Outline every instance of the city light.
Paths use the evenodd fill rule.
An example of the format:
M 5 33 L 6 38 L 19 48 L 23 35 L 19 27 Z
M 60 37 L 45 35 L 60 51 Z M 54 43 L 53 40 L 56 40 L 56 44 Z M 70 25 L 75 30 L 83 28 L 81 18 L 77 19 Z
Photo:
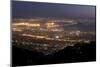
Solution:
M 23 22 L 25 23 L 14 23 L 11 25 L 18 26 L 23 26 L 34 27 L 39 27 L 40 25 L 41 24 L 33 23 L 27 23 Z
M 12 31 L 16 34 L 12 34 L 14 35 L 14 41 L 12 41 L 18 44 L 16 45 L 23 44 L 20 46 L 31 46 L 29 45 L 33 46 L 34 50 L 40 51 L 41 53 L 41 50 L 44 54 L 48 54 L 46 55 L 53 53 L 51 52 L 55 52 L 63 49 L 68 46 L 74 47 L 74 44 L 83 42 L 86 43 L 90 43 L 90 42 L 92 38 L 91 39 L 87 38 L 87 35 L 92 37 L 95 36 L 95 32 L 87 32 L 83 31 L 76 29 L 78 30 L 67 30 L 67 29 L 63 27 L 67 26 L 66 27 L 68 26 L 77 24 L 76 21 L 74 24 L 74 20 L 59 20 L 59 23 L 58 20 L 49 20 L 43 21 L 41 20 L 37 22 L 33 20 L 35 20 L 35 19 L 34 19 L 30 21 L 30 19 L 25 19 L 21 20 L 23 19 L 19 20 L 20 19 L 16 20 L 18 19 L 14 20 L 14 23 L 12 23 L 12 28 L 13 26 Z M 39 19 L 36 19 L 36 21 L 37 20 Z M 19 39 L 21 38 L 22 40 Z M 61 23 L 62 21 L 62 25 Z

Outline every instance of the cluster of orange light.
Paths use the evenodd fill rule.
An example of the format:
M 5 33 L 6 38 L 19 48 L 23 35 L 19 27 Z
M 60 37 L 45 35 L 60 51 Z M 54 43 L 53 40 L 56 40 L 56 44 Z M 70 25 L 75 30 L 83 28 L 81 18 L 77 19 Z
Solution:
M 21 32 L 23 30 L 16 28 L 12 28 L 13 31 L 17 31 Z
M 23 26 L 21 25 L 32 27 L 39 27 L 41 25 L 38 23 L 33 23 L 35 24 L 31 23 L 13 23 L 14 26 L 21 26 L 19 25 Z
M 55 22 L 49 22 L 45 24 L 47 25 L 46 26 L 48 29 L 56 27 L 59 27 L 59 25 L 54 23 Z
M 54 27 L 54 23 L 53 22 L 51 23 L 46 23 L 47 27 L 49 28 L 50 27 Z

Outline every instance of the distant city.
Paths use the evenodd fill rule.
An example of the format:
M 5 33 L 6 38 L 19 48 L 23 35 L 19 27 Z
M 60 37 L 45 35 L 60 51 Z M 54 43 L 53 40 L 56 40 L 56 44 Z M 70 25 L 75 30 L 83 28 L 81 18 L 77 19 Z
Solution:
M 12 66 L 16 66 L 35 65 L 47 64 L 66 63 L 81 62 L 96 61 L 96 7 L 93 5 L 85 5 L 67 4 L 48 3 L 39 2 L 35 2 L 17 1 L 12 1 L 12 21 L 11 25 L 12 33 Z
M 67 29 L 63 27 L 75 25 L 79 24 L 78 20 L 67 19 L 65 20 L 66 19 L 59 20 L 44 18 L 36 18 L 34 19 L 14 19 L 12 24 L 13 38 L 13 42 L 17 43 L 17 46 L 21 47 L 21 46 L 25 48 L 25 47 L 30 50 L 36 50 L 40 52 L 43 52 L 45 54 L 50 54 L 57 51 L 61 50 L 68 46 L 74 46 L 75 43 L 82 43 L 80 42 L 90 43 L 91 41 L 95 41 L 95 31 L 83 31 L 76 29 Z M 89 20 L 82 20 L 86 22 Z M 20 45 L 20 43 L 22 44 L 24 45 Z

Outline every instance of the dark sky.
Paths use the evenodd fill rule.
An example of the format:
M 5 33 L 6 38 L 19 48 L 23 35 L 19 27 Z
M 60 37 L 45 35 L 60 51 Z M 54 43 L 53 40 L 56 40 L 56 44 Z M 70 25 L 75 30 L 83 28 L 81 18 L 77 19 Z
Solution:
M 83 5 L 85 6 L 81 5 L 76 5 L 62 4 L 47 3 L 33 2 L 18 1 L 13 1 L 12 4 L 12 12 L 13 18 L 28 18 L 39 17 L 43 17 L 58 18 L 95 18 L 95 6 L 91 6 L 87 5 L 89 6 Z

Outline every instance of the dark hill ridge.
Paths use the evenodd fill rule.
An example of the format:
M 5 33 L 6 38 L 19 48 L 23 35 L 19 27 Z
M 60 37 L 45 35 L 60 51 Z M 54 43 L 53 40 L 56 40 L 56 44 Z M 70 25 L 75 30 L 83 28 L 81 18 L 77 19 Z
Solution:
M 62 50 L 56 53 L 49 55 L 45 55 L 41 53 L 34 51 L 35 52 L 27 50 L 22 48 L 18 48 L 14 46 L 12 48 L 12 63 L 13 61 L 12 65 L 15 66 L 21 66 L 30 65 L 34 65 L 49 64 L 64 63 L 80 62 L 97 61 L 96 60 L 96 47 L 95 42 L 91 42 L 90 44 L 83 43 L 81 44 L 77 44 L 73 47 L 70 46 L 65 48 L 65 49 Z

